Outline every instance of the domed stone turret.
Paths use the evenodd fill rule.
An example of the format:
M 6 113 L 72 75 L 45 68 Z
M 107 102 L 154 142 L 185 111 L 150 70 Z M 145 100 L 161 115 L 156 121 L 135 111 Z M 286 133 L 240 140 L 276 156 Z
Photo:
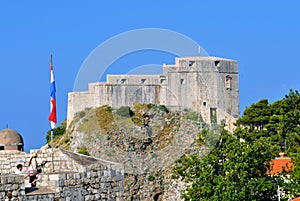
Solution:
M 24 145 L 22 136 L 16 131 L 8 128 L 7 128 L 0 131 L 0 150 L 16 150 L 23 151 L 24 149 Z

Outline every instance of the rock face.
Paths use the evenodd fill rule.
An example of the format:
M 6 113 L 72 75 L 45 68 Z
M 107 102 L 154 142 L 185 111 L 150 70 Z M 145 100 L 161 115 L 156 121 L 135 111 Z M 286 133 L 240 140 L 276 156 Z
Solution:
M 92 156 L 107 160 L 124 164 L 125 177 L 124 192 L 124 199 L 127 200 L 180 200 L 180 194 L 184 190 L 185 184 L 171 179 L 171 170 L 175 160 L 185 154 L 198 152 L 197 140 L 202 127 L 205 125 L 200 115 L 189 110 L 185 110 L 181 112 L 171 112 L 164 106 L 151 104 L 145 105 L 138 104 L 131 108 L 127 107 L 122 107 L 118 109 L 113 109 L 107 105 L 96 109 L 88 109 L 77 114 L 74 120 L 64 136 L 63 135 L 57 145 L 63 148 L 68 148 L 72 151 L 77 152 L 83 149 Z M 66 143 L 66 138 L 71 139 Z

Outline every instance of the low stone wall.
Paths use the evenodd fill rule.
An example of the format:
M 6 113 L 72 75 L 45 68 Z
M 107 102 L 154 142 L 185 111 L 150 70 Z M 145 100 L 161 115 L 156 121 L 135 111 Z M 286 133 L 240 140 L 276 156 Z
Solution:
M 19 163 L 23 165 L 23 167 L 26 162 L 28 163 L 30 157 L 28 153 L 23 152 L 15 150 L 4 150 L 0 151 L 0 171 L 1 175 L 5 174 L 9 174 L 14 172 L 14 170 Z
M 79 164 L 77 160 L 70 160 L 67 154 L 68 152 L 58 149 L 44 149 L 37 149 L 35 150 L 30 150 L 30 153 L 23 152 L 15 150 L 0 150 L 0 173 L 3 175 L 7 174 L 11 174 L 15 172 L 17 164 L 22 164 L 23 168 L 22 172 L 27 173 L 30 158 L 33 153 L 37 153 L 38 156 L 36 160 L 39 165 L 44 161 L 48 161 L 43 168 L 44 173 L 60 172 L 64 172 L 83 171 L 85 163 Z M 94 159 L 95 162 L 99 159 Z M 85 156 L 81 156 L 84 158 Z
M 49 165 L 46 167 L 44 172 L 38 175 L 37 188 L 25 189 L 25 184 L 28 184 L 27 178 L 25 182 L 23 175 L 3 174 L 0 177 L 1 181 L 0 192 L 0 200 L 33 201 L 33 200 L 44 201 L 63 201 L 70 200 L 83 201 L 100 200 L 119 201 L 123 200 L 124 186 L 124 166 L 121 164 L 107 161 L 70 152 L 64 150 L 56 149 L 54 152 L 56 156 L 55 158 L 54 172 L 50 171 Z M 16 163 L 7 163 L 3 172 L 9 172 Z M 48 152 L 44 150 L 35 150 L 41 157 L 47 157 Z M 15 159 L 19 163 L 19 158 L 25 156 L 23 152 L 15 153 Z M 61 157 L 63 160 L 57 160 L 57 157 Z M 4 161 L 2 157 L 0 161 Z M 4 152 L 2 152 L 3 157 Z
M 0 178 L 0 199 L 1 201 L 12 200 L 22 200 L 25 194 L 25 192 L 24 177 L 21 175 L 1 175 Z

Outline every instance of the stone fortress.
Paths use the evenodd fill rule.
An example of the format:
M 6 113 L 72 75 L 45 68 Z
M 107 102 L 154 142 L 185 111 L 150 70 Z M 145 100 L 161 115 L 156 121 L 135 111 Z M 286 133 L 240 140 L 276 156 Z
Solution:
M 137 103 L 144 104 L 154 104 L 165 105 L 169 110 L 180 110 L 189 109 L 200 114 L 206 123 L 219 123 L 224 119 L 229 127 L 239 115 L 238 67 L 237 61 L 215 57 L 198 57 L 190 57 L 176 58 L 175 65 L 163 65 L 163 75 L 107 75 L 107 82 L 89 83 L 89 90 L 84 92 L 72 92 L 68 94 L 68 109 L 67 126 L 71 123 L 75 114 L 87 108 L 95 108 L 104 105 L 108 105 L 115 108 L 123 106 L 131 106 Z M 22 137 L 18 132 L 8 128 L 0 131 L 0 200 L 8 200 L 29 201 L 33 200 L 46 201 L 52 201 L 57 200 L 61 201 L 72 200 L 80 201 L 97 200 L 105 200 L 118 201 L 123 200 L 124 182 L 124 165 L 74 153 L 60 149 L 46 149 L 32 150 L 28 153 L 23 152 L 24 144 Z M 29 188 L 28 179 L 24 179 L 23 175 L 12 174 L 18 163 L 23 164 L 25 174 L 32 153 L 37 153 L 39 160 L 49 161 L 43 168 L 43 172 L 39 174 L 37 188 Z
M 226 120 L 227 126 L 232 127 L 234 121 L 239 115 L 239 99 L 238 76 L 238 66 L 236 61 L 222 58 L 205 56 L 188 57 L 176 58 L 175 65 L 163 65 L 163 75 L 108 75 L 106 82 L 89 83 L 88 87 L 88 91 L 80 92 L 70 92 L 68 96 L 67 128 L 72 121 L 75 114 L 87 108 L 94 108 L 107 105 L 117 108 L 123 106 L 132 106 L 137 103 L 146 104 L 152 103 L 153 104 L 165 105 L 168 109 L 180 111 L 186 109 L 190 109 L 200 114 L 205 122 L 209 124 L 213 122 L 219 123 L 223 120 Z

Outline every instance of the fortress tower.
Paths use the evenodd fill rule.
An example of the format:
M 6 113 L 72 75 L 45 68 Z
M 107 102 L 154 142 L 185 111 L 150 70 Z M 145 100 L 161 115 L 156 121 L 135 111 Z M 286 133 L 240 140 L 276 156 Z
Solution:
M 106 82 L 89 83 L 88 87 L 88 91 L 80 92 L 72 92 L 68 94 L 68 108 L 67 127 L 71 122 L 75 114 L 87 108 L 95 108 L 104 105 L 109 105 L 115 108 L 122 106 L 131 106 L 137 103 L 146 104 L 150 103 L 164 105 L 171 110 L 177 110 L 190 109 L 196 112 L 200 113 L 206 123 L 210 123 L 215 122 L 219 123 L 223 120 L 234 119 L 239 116 L 239 99 L 238 76 L 238 68 L 237 61 L 215 57 L 210 57 L 197 56 L 193 57 L 188 57 L 176 58 L 175 65 L 163 65 L 163 75 L 108 75 Z

